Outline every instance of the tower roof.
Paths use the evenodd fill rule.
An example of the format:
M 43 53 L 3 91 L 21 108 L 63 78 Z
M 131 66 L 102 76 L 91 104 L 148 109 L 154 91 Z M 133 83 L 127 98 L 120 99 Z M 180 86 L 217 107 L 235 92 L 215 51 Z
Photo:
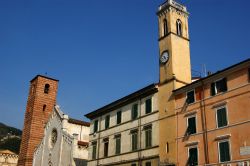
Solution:
M 174 0 L 167 0 L 167 1 L 160 5 L 158 8 L 157 14 L 159 14 L 167 8 L 171 6 L 171 7 L 175 7 L 174 8 L 187 14 L 188 14 L 186 6 L 183 5 L 179 3 Z
M 58 80 L 47 76 L 41 75 L 37 75 L 29 82 L 32 82 L 39 77 L 40 77 L 52 80 L 56 81 L 60 81 Z

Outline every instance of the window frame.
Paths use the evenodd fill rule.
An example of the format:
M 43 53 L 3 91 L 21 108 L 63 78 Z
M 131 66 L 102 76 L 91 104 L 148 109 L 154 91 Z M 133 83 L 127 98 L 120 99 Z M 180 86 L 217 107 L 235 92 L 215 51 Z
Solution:
M 183 36 L 183 32 L 182 21 L 179 19 L 177 19 L 176 22 L 176 33 L 177 35 L 182 37 Z
M 227 78 L 228 77 L 224 77 L 219 79 L 218 79 L 214 81 L 210 84 L 210 96 L 215 96 L 219 94 L 224 93 L 228 91 Z M 225 79 L 226 81 L 226 90 L 224 91 L 218 92 L 217 83 Z M 213 82 L 215 85 L 215 90 L 214 88 L 215 93 L 214 91 L 215 94 L 213 95 L 212 93 L 213 89 L 212 91 L 212 86 Z
M 188 130 L 189 125 L 189 121 L 188 120 L 192 118 L 195 118 L 195 130 L 196 132 L 191 134 L 188 134 L 188 136 L 197 134 L 197 131 L 198 131 L 197 128 L 197 116 L 196 115 L 197 114 L 188 116 L 186 121 L 187 129 L 185 130 Z
M 108 129 L 110 126 L 110 115 L 106 115 L 105 118 L 105 125 L 104 123 L 105 127 L 104 125 L 105 129 Z
M 138 103 L 134 103 L 133 105 L 132 103 L 131 114 L 131 120 L 136 120 L 137 119 L 139 114 L 138 113 L 139 109 L 137 108 L 139 108 L 139 104 Z M 135 109 L 134 111 L 134 106 L 138 106 L 136 108 L 136 117 L 134 117 L 134 113 Z
M 131 151 L 133 152 L 138 150 L 138 131 L 133 131 L 131 134 Z M 133 144 L 134 146 L 133 141 L 133 136 L 136 135 L 136 140 L 135 138 L 136 141 L 136 145 L 134 150 L 134 148 Z
M 103 151 L 104 149 L 103 154 L 104 158 L 108 157 L 109 155 L 109 140 L 105 141 L 104 142 L 104 148 Z
M 146 98 L 145 101 L 145 115 L 149 114 L 153 112 L 153 102 L 152 97 L 148 97 L 150 98 Z M 151 102 L 150 112 L 147 112 L 147 101 L 150 100 Z
M 193 89 L 191 90 L 186 92 L 186 101 L 188 104 L 192 104 L 196 102 L 196 96 L 195 89 Z M 192 92 L 194 93 L 194 101 L 191 103 L 188 102 L 188 93 L 189 93 Z
M 116 112 L 116 123 L 117 125 L 122 123 L 122 110 L 120 110 Z M 118 118 L 118 113 L 120 113 L 120 116 Z M 118 122 L 118 120 L 119 120 L 119 121 Z
M 152 146 L 152 132 L 153 134 L 152 130 L 152 126 L 149 126 L 143 130 L 145 130 L 145 148 L 151 148 Z M 148 136 L 148 132 L 150 132 L 149 138 L 146 136 Z
M 232 161 L 232 157 L 231 148 L 230 140 L 229 139 L 226 139 L 218 141 L 217 145 L 218 147 L 218 157 L 219 163 L 225 163 L 231 161 Z M 229 150 L 229 154 L 230 160 L 226 161 L 221 161 L 220 150 L 220 143 L 225 143 L 223 142 L 228 142 Z
M 115 155 L 117 155 L 121 154 L 121 135 L 117 136 L 115 138 Z M 117 140 L 119 140 L 119 149 L 118 147 L 119 151 L 117 151 L 117 146 L 118 148 L 117 144 Z
M 188 157 L 187 159 L 189 160 L 189 154 L 190 156 L 189 151 L 189 150 L 195 148 L 197 149 L 197 166 L 199 165 L 199 149 L 197 144 L 196 146 L 192 146 L 188 147 L 187 151 Z M 188 162 L 188 164 L 189 164 L 189 163 Z
M 226 127 L 229 125 L 228 113 L 228 109 L 226 105 L 221 106 L 214 109 L 216 109 L 216 128 L 218 129 Z M 224 126 L 219 127 L 218 120 L 218 110 L 222 109 L 225 108 L 226 112 L 226 116 L 227 124 Z
M 97 142 L 94 142 L 92 143 L 92 160 L 94 160 L 97 159 Z M 94 148 L 94 147 L 96 147 Z M 95 151 L 94 150 L 95 149 Z M 96 152 L 94 153 L 94 152 Z
M 94 127 L 93 125 L 93 131 L 94 133 L 98 132 L 99 126 L 99 122 L 97 118 L 95 121 L 94 119 L 94 125 L 93 123 Z

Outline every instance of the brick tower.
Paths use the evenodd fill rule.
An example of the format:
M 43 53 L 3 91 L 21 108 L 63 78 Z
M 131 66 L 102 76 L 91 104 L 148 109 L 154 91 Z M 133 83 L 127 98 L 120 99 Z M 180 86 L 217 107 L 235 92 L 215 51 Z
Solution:
M 23 131 L 20 152 L 18 162 L 18 166 L 32 166 L 33 154 L 35 149 L 40 142 L 43 136 L 44 132 L 44 125 L 46 122 L 56 103 L 56 99 L 58 86 L 58 80 L 44 76 L 38 75 L 30 81 L 30 88 L 28 98 L 25 115 Z

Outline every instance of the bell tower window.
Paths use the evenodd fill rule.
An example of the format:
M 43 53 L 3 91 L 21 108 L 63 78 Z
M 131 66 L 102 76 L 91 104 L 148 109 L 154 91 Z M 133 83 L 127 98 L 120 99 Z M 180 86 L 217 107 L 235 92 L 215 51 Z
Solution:
M 49 92 L 50 85 L 48 84 L 46 84 L 44 88 L 44 93 L 48 94 Z
M 182 24 L 181 20 L 178 19 L 176 22 L 176 31 L 178 36 L 182 36 Z
M 167 20 L 165 18 L 163 21 L 163 36 L 166 36 L 168 33 L 168 27 Z

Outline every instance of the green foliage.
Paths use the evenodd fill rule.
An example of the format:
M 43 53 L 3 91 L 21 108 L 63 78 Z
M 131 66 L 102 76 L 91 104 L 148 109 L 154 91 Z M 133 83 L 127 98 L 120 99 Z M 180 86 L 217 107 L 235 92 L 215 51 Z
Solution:
M 14 137 L 12 138 L 8 138 L 6 141 L 0 142 L 0 149 L 7 149 L 16 153 L 17 155 L 19 152 L 21 141 L 22 140 L 18 137 Z

